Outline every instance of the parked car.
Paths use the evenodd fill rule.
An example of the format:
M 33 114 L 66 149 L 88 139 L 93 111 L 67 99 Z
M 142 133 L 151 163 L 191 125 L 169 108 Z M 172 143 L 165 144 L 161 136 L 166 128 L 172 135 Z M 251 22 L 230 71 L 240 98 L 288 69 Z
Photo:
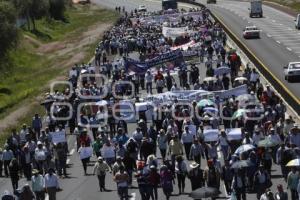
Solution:
M 147 9 L 145 5 L 140 5 L 138 8 L 138 12 L 147 12 Z
M 289 81 L 288 82 L 292 80 L 292 78 L 299 78 L 296 80 L 299 80 L 300 76 L 300 62 L 291 62 L 286 66 L 284 66 L 284 74 L 285 80 Z
M 243 31 L 243 37 L 246 39 L 256 38 L 260 38 L 260 30 L 255 26 L 247 26 Z

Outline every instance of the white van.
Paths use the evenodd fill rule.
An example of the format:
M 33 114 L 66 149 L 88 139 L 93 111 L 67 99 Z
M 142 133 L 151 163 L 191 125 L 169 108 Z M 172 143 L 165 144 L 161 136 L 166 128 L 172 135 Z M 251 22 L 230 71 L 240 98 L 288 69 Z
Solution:
M 297 16 L 295 20 L 295 27 L 296 29 L 300 29 L 300 14 L 297 14 Z

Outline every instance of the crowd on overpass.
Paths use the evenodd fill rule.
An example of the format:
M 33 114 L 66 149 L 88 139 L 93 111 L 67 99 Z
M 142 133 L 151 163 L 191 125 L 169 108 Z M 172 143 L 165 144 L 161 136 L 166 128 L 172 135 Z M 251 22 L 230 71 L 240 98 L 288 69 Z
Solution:
M 287 115 L 287 109 L 281 98 L 268 85 L 264 86 L 260 81 L 259 72 L 243 65 L 238 54 L 226 46 L 226 35 L 220 26 L 212 20 L 206 8 L 188 11 L 172 11 L 149 13 L 141 13 L 134 11 L 125 14 L 111 30 L 105 33 L 95 52 L 95 63 L 74 66 L 69 73 L 69 87 L 63 91 L 49 93 L 42 104 L 46 110 L 47 116 L 44 122 L 38 114 L 34 116 L 30 126 L 24 124 L 20 130 L 13 130 L 4 147 L 0 152 L 0 176 L 10 177 L 13 191 L 22 199 L 45 199 L 46 192 L 51 200 L 56 199 L 56 192 L 60 190 L 59 178 L 68 177 L 67 170 L 68 144 L 66 135 L 76 135 L 77 139 L 79 157 L 82 162 L 84 176 L 91 172 L 97 176 L 101 193 L 107 191 L 106 179 L 111 177 L 115 181 L 120 199 L 129 199 L 128 191 L 134 184 L 132 179 L 137 179 L 137 184 L 142 200 L 157 200 L 160 188 L 167 199 L 171 199 L 175 181 L 180 195 L 188 192 L 184 185 L 189 178 L 193 191 L 190 196 L 199 195 L 197 199 L 208 197 L 216 198 L 222 182 L 230 199 L 245 200 L 248 192 L 255 192 L 259 200 L 287 200 L 286 186 L 291 191 L 291 200 L 296 200 L 300 191 L 299 173 L 297 168 L 300 164 L 300 129 L 291 117 Z M 122 111 L 122 104 L 125 100 L 133 105 L 140 103 L 152 103 L 153 109 L 138 110 L 135 123 L 122 118 L 126 113 Z M 272 179 L 272 165 L 279 165 L 286 183 L 278 185 L 278 191 L 271 191 Z M 19 189 L 18 180 L 24 176 L 31 183 Z M 92 170 L 88 168 L 88 164 L 95 156 L 96 162 Z M 136 128 L 131 134 L 129 124 L 133 123 Z M 205 75 L 200 73 L 200 67 L 205 67 Z M 138 55 L 138 60 L 134 60 L 130 55 Z M 215 191 L 207 196 L 205 191 Z M 127 97 L 133 92 L 132 99 Z M 114 57 L 120 58 L 117 62 Z

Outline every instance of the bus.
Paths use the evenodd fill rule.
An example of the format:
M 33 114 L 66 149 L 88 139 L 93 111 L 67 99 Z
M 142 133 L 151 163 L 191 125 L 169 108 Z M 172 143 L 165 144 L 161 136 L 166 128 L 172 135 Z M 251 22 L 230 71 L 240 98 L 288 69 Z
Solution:
M 176 9 L 178 8 L 177 1 L 178 0 L 162 0 L 162 9 L 165 10 L 172 9 Z

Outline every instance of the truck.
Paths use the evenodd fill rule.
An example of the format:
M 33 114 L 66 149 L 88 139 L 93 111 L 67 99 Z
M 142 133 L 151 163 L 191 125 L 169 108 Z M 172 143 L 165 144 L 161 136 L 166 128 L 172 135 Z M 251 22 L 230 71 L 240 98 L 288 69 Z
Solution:
M 261 0 L 252 0 L 250 3 L 251 8 L 250 6 L 249 10 L 250 10 L 249 16 L 250 18 L 255 17 L 263 18 L 261 17 L 263 17 L 262 2 Z
M 177 0 L 162 0 L 162 8 L 163 10 L 176 9 L 178 8 Z
M 297 14 L 295 21 L 294 19 L 295 23 L 295 28 L 299 30 L 300 28 L 300 14 Z

